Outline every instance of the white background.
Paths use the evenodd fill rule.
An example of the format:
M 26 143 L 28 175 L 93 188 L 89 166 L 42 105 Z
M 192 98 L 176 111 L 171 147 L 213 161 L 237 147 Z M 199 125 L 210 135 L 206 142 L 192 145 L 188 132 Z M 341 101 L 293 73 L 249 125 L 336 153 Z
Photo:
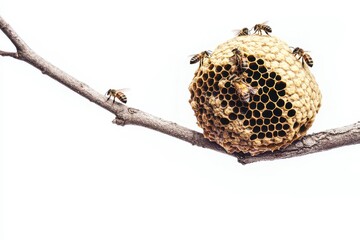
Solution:
M 11 58 L 0 58 L 0 118 L 2 195 L 2 239 L 264 239 L 359 239 L 360 205 L 360 145 L 355 145 L 297 158 L 252 164 L 243 166 L 233 158 L 210 150 L 199 148 L 162 134 L 136 126 L 119 127 L 111 123 L 114 116 L 56 82 L 29 65 Z M 313 72 L 323 93 L 323 105 L 309 133 L 350 124 L 360 120 L 359 103 L 359 15 L 353 1 L 329 1 L 325 3 L 313 1 L 126 1 L 98 1 L 0 0 L 0 13 L 34 51 L 57 66 L 103 94 L 110 88 L 132 88 L 128 95 L 128 105 L 199 131 L 195 117 L 188 103 L 189 96 L 188 87 L 197 65 L 189 65 L 188 55 L 215 47 L 233 36 L 232 30 L 269 20 L 273 33 L 293 46 L 298 46 L 310 51 L 314 61 Z M 0 32 L 0 50 L 13 50 L 11 43 Z

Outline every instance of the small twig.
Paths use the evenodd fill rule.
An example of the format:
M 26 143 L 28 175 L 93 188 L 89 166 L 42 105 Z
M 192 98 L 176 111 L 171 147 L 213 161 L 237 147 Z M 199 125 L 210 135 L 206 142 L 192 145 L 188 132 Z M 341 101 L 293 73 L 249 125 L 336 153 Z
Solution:
M 13 44 L 16 48 L 17 52 L 12 52 L 0 51 L 0 55 L 15 58 L 24 61 L 38 69 L 43 73 L 56 80 L 72 90 L 105 109 L 115 114 L 116 118 L 113 122 L 119 125 L 137 125 L 152 129 L 169 135 L 190 143 L 197 146 L 228 154 L 221 146 L 204 138 L 202 134 L 184 127 L 172 122 L 167 121 L 144 112 L 140 110 L 128 107 L 122 104 L 112 104 L 111 101 L 107 102 L 106 97 L 96 91 L 53 65 L 42 58 L 30 49 L 26 44 L 6 22 L 0 16 L 0 28 Z M 254 156 L 239 153 L 230 155 L 235 157 L 243 164 L 264 160 L 269 160 L 294 157 L 348 145 L 360 143 L 360 122 L 352 125 L 313 134 L 305 137 L 286 148 L 272 153 L 270 152 Z
M 17 59 L 18 57 L 18 53 L 17 52 L 13 52 L 1 51 L 0 49 L 0 56 L 9 56 Z

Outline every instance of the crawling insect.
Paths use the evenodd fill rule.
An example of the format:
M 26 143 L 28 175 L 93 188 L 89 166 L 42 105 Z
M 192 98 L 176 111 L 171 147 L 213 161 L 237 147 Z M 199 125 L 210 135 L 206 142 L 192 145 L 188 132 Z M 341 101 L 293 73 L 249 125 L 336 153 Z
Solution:
M 120 100 L 121 102 L 126 103 L 127 103 L 127 99 L 126 95 L 122 92 L 123 90 L 124 89 L 117 90 L 113 89 L 109 89 L 106 93 L 106 97 L 107 95 L 108 97 L 106 101 L 108 101 L 112 96 L 113 98 L 113 105 L 114 103 L 116 98 Z
M 266 25 L 267 21 L 265 22 L 260 24 L 256 24 L 253 28 L 254 29 L 254 33 L 257 34 L 262 35 L 262 31 L 264 31 L 268 36 L 272 31 L 272 30 L 270 26 Z
M 306 64 L 310 67 L 314 66 L 313 65 L 313 61 L 309 54 L 301 48 L 297 47 L 295 49 L 294 47 L 293 54 L 296 56 L 294 57 L 299 56 L 298 60 L 300 60 L 302 57 L 302 65 L 304 68 L 304 62 L 306 62 Z
M 247 58 L 243 55 L 239 49 L 236 48 L 232 50 L 232 51 L 234 55 L 230 58 L 230 60 L 233 64 L 232 68 L 230 71 L 235 74 L 240 75 L 244 73 L 249 66 Z
M 244 102 L 248 103 L 250 100 L 250 98 L 256 94 L 257 94 L 257 89 L 256 89 L 249 84 L 245 82 L 243 78 L 234 74 L 230 76 L 229 79 L 234 87 L 241 101 Z
M 247 28 L 243 28 L 240 30 L 234 30 L 236 31 L 236 35 L 239 36 L 244 36 L 249 35 L 249 29 Z
M 204 51 L 200 53 L 193 55 L 191 59 L 190 60 L 190 64 L 194 64 L 198 62 L 200 62 L 200 65 L 198 66 L 202 66 L 203 62 L 203 60 L 205 57 L 209 57 L 211 55 L 211 51 L 209 50 L 205 50 L 207 51 Z

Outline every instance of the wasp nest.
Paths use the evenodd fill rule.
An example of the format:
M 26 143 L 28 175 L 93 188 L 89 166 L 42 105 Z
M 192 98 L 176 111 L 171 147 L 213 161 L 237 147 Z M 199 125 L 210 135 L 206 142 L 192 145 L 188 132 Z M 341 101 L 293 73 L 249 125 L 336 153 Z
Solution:
M 191 96 L 189 101 L 195 113 L 198 125 L 203 129 L 205 137 L 219 144 L 229 153 L 238 152 L 248 153 L 255 155 L 268 151 L 273 151 L 286 146 L 305 135 L 307 131 L 311 126 L 321 105 L 321 94 L 317 84 L 307 65 L 302 63 L 293 53 L 286 43 L 273 36 L 248 35 L 236 37 L 218 46 L 210 56 L 209 51 L 202 55 L 201 63 L 189 87 Z M 247 66 L 243 68 L 243 74 L 236 58 L 236 52 L 240 52 Z M 242 92 L 239 83 L 245 88 Z

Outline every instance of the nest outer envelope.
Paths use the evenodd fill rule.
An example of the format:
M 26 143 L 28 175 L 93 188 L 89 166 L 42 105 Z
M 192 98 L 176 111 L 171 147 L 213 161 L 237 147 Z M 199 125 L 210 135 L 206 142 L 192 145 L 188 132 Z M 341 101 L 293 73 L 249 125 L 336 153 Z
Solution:
M 306 63 L 302 67 L 302 61 L 295 57 L 288 45 L 276 37 L 270 36 L 249 35 L 236 37 L 220 45 L 214 50 L 209 58 L 203 58 L 203 64 L 197 70 L 192 81 L 189 86 L 191 96 L 189 101 L 197 119 L 197 124 L 201 127 L 206 138 L 219 144 L 229 153 L 240 152 L 256 155 L 268 151 L 273 151 L 287 146 L 304 135 L 311 126 L 321 105 L 321 94 L 318 86 Z M 253 95 L 248 103 L 240 100 L 238 93 L 229 79 L 234 62 L 230 60 L 233 55 L 232 49 L 238 48 L 248 60 L 249 66 L 244 74 L 246 82 L 256 89 L 257 93 Z

